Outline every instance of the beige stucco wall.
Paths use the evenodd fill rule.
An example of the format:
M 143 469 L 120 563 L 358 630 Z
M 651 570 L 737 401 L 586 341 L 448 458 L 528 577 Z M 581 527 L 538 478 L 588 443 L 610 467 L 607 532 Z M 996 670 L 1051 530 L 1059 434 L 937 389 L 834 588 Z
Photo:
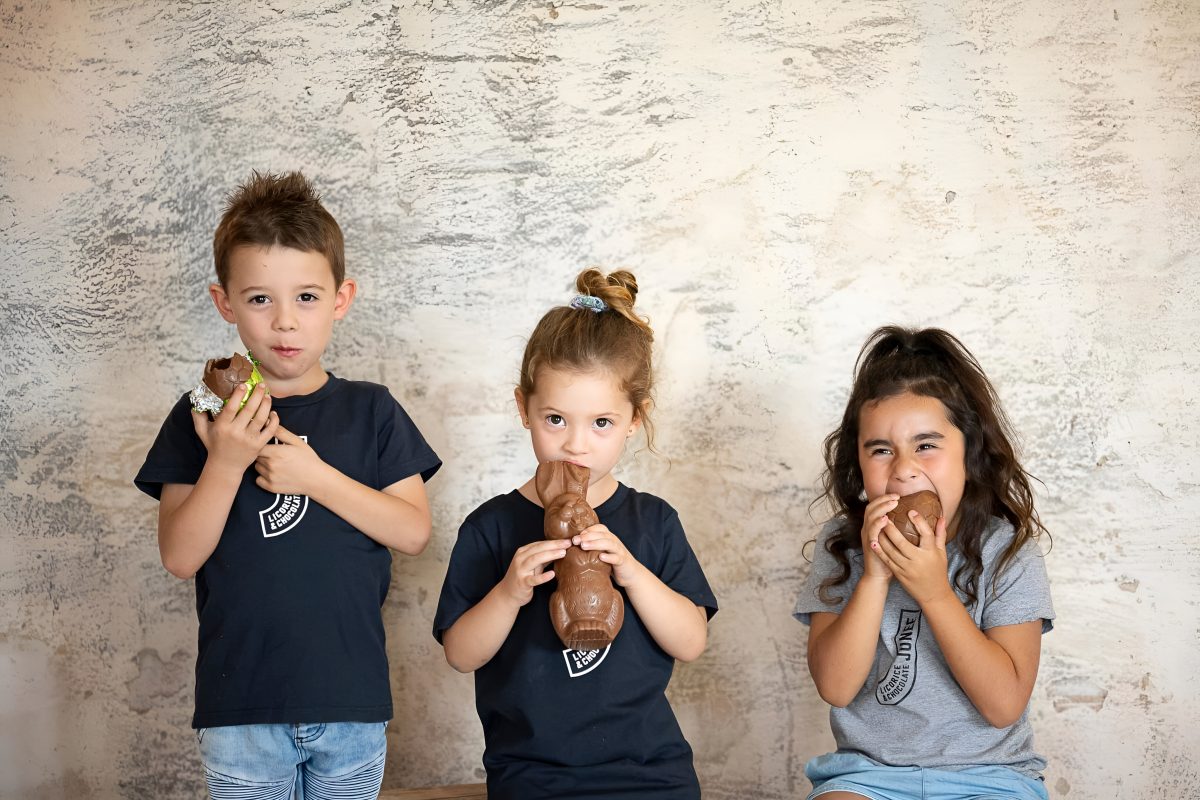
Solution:
M 237 343 L 206 299 L 210 239 L 224 193 L 253 169 L 305 169 L 343 226 L 362 296 L 333 340 L 326 364 L 340 374 L 388 383 L 447 463 L 430 488 L 436 516 L 435 541 L 421 558 L 399 560 L 386 610 L 395 702 L 387 786 L 469 781 L 482 775 L 470 678 L 451 671 L 428 632 L 457 523 L 476 504 L 523 481 L 533 462 L 509 399 L 523 337 L 584 264 L 632 267 L 661 344 L 658 422 L 666 460 L 642 455 L 622 468 L 628 482 L 667 497 L 678 509 L 722 603 L 704 658 L 677 670 L 671 693 L 709 798 L 803 797 L 803 762 L 832 745 L 824 710 L 804 667 L 805 630 L 788 616 L 805 564 L 821 438 L 837 421 L 858 344 L 879 323 L 939 324 L 963 337 L 991 374 L 1020 432 L 1054 544 L 1048 559 L 1060 621 L 1045 643 L 1032 714 L 1054 798 L 1184 797 L 1200 782 L 1200 633 L 1198 621 L 1200 462 L 1196 396 L 1200 294 L 1200 6 L 1191 0 L 1021 2 L 988 0 L 861 0 L 587 3 L 0 2 L 0 557 L 0 797 L 195 798 L 202 782 L 188 724 L 195 635 L 193 587 L 161 569 L 154 538 L 156 508 L 130 481 L 166 411 L 206 358 Z

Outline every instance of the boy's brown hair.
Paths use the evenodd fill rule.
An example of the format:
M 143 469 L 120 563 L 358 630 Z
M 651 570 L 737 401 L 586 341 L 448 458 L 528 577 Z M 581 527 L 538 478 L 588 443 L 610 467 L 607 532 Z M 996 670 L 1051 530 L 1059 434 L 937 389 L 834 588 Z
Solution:
M 247 245 L 263 247 L 282 246 L 302 251 L 322 253 L 330 265 L 336 288 L 341 287 L 345 274 L 344 247 L 342 231 L 334 218 L 321 204 L 320 198 L 307 178 L 297 171 L 277 176 L 272 173 L 261 173 L 255 170 L 249 179 L 228 196 L 225 209 L 214 235 L 213 248 L 217 279 L 223 288 L 228 284 L 230 256 L 236 248 Z

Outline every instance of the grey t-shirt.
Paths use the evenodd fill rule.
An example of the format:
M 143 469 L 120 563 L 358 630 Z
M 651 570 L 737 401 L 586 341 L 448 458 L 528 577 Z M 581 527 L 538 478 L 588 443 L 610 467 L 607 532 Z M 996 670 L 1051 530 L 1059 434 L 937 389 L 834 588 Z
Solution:
M 1027 708 L 1013 725 L 997 730 L 984 719 L 955 680 L 931 631 L 924 624 L 920 608 L 897 580 L 891 580 L 884 609 L 872 676 L 846 708 L 831 707 L 830 722 L 839 751 L 857 752 L 886 765 L 952 769 L 976 765 L 1003 765 L 1037 778 L 1047 763 L 1034 749 Z M 1043 557 L 1034 541 L 1027 541 L 992 586 L 998 559 L 1015 535 L 1008 521 L 992 518 L 982 546 L 983 571 L 977 583 L 978 601 L 967 609 L 981 630 L 1042 619 L 1042 633 L 1051 631 L 1054 615 Z M 824 545 L 837 530 L 837 520 L 825 524 L 816 541 L 813 567 L 800 592 L 793 615 L 807 626 L 813 612 L 841 613 L 862 574 L 862 551 L 849 551 L 851 574 L 846 582 L 826 592 L 839 600 L 826 605 L 817 594 L 822 580 L 838 572 L 837 564 Z M 949 576 L 965 561 L 955 541 L 947 544 Z

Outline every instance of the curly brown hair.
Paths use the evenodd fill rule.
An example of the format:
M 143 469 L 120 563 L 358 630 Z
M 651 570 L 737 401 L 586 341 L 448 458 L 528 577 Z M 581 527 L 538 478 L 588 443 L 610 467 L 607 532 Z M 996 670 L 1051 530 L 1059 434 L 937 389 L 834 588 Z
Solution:
M 1026 542 L 1046 532 L 1035 509 L 1030 474 L 1020 465 L 1013 442 L 1016 438 L 992 384 L 971 352 L 954 335 L 937 328 L 915 329 L 887 325 L 871 333 L 856 360 L 852 389 L 840 425 L 825 438 L 821 497 L 826 499 L 841 522 L 838 531 L 827 540 L 826 548 L 840 565 L 840 572 L 823 580 L 819 593 L 825 602 L 834 603 L 830 590 L 846 582 L 851 574 L 850 552 L 862 550 L 861 533 L 867 501 L 858 456 L 859 416 L 865 404 L 907 393 L 935 398 L 944 405 L 949 420 L 964 435 L 966 482 L 960 508 L 956 538 L 966 561 L 953 574 L 953 587 L 972 604 L 977 601 L 979 576 L 982 572 L 982 544 L 990 517 L 1002 517 L 1012 524 L 1016 535 L 999 560 L 998 576 Z

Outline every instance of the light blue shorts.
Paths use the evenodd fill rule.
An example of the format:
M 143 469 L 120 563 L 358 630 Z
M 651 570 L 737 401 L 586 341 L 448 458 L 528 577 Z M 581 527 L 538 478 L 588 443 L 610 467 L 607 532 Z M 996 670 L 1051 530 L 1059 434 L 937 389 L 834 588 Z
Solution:
M 196 731 L 210 797 L 214 800 L 324 800 L 335 797 L 344 800 L 375 799 L 380 791 L 386 754 L 386 722 L 363 723 L 341 722 L 310 724 L 262 724 L 201 728 Z
M 1048 794 L 1041 779 L 1035 779 L 1004 766 L 979 766 L 956 770 L 928 769 L 914 766 L 906 767 L 887 766 L 857 754 L 835 752 L 812 759 L 805 767 L 805 773 L 814 787 L 807 800 L 835 791 L 851 792 L 873 800 L 1048 800 Z

